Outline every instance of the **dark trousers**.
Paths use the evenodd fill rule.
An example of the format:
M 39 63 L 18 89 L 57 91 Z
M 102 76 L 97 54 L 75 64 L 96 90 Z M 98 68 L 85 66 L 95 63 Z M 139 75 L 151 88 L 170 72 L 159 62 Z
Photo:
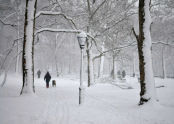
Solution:
M 49 82 L 46 82 L 46 88 L 49 88 Z

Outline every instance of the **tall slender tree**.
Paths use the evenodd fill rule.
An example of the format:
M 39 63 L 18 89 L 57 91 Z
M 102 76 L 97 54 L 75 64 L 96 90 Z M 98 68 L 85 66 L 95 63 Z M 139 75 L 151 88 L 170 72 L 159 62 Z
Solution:
M 22 62 L 23 72 L 23 84 L 21 92 L 21 94 L 27 93 L 28 94 L 32 93 L 31 94 L 35 92 L 34 85 L 34 32 L 35 22 L 36 6 L 37 0 L 26 0 L 25 18 L 24 29 L 24 33 L 23 50 Z
M 151 52 L 152 48 L 151 45 L 152 45 L 151 41 L 150 28 L 151 22 L 151 18 L 149 8 L 150 4 L 150 0 L 139 0 L 139 36 L 137 36 L 138 47 L 139 59 L 140 80 L 140 90 L 141 88 L 140 95 L 140 100 L 139 104 L 142 105 L 146 102 L 150 101 L 154 101 L 155 99 L 155 86 L 154 88 L 155 83 L 153 74 L 152 63 L 152 57 Z

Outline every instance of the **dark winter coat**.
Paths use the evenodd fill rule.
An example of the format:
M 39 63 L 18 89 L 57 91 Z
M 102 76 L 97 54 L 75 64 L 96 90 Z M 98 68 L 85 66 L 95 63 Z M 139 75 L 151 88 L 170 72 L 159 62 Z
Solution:
M 48 71 L 44 77 L 44 81 L 45 79 L 48 84 L 51 78 L 51 76 L 49 72 Z

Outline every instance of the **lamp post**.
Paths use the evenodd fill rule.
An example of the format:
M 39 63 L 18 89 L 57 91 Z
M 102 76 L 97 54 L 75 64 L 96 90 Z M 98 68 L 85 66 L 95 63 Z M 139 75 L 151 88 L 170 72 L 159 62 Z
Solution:
M 81 51 L 81 59 L 80 74 L 80 80 L 79 95 L 79 104 L 82 104 L 84 101 L 84 94 L 85 86 L 83 84 L 83 52 L 85 45 L 87 37 L 86 33 L 84 32 L 82 32 L 78 34 L 77 37 L 78 41 Z

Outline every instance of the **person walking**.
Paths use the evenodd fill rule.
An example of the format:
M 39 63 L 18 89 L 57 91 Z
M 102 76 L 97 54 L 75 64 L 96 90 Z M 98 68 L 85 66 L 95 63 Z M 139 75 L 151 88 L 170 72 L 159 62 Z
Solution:
M 51 79 L 51 76 L 49 72 L 47 70 L 47 72 L 44 77 L 44 79 L 46 82 L 46 88 L 49 88 L 49 83 Z
M 37 73 L 39 79 L 41 75 L 41 71 L 39 69 L 37 72 Z

